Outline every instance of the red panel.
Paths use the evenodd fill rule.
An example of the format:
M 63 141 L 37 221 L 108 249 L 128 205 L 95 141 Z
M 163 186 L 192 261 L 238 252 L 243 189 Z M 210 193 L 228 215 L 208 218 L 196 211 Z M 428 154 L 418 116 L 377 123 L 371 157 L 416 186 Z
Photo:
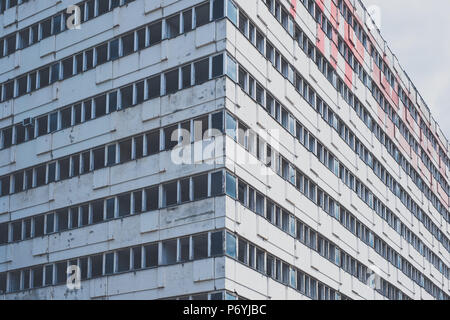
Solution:
M 382 127 L 384 127 L 386 114 L 385 113 L 383 109 L 377 104 L 378 115 L 377 119 L 378 117 L 378 124 Z
M 316 0 L 316 5 L 321 9 L 324 14 L 325 11 L 325 6 L 323 2 L 323 0 Z M 296 0 L 291 0 L 294 1 Z
M 373 62 L 373 72 L 372 77 L 377 85 L 380 85 L 380 72 L 381 74 L 380 70 L 376 64 L 374 60 Z
M 322 54 L 323 56 L 325 53 L 325 34 L 321 28 L 319 24 L 317 24 L 317 32 L 316 45 L 319 50 Z
M 356 47 L 357 53 L 355 56 L 360 64 L 363 65 L 364 61 L 365 51 L 365 49 L 361 41 L 357 38 L 355 38 L 356 43 Z
M 338 50 L 336 45 L 333 41 L 331 44 L 331 54 L 330 63 L 335 70 L 337 68 L 337 64 Z
M 291 0 L 291 5 L 290 12 L 293 17 L 295 17 L 296 16 L 297 2 L 296 0 Z

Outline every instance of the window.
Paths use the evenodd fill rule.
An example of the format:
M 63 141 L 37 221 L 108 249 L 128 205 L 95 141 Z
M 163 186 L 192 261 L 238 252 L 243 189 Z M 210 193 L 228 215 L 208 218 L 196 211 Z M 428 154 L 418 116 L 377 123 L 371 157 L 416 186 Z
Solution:
M 125 194 L 127 195 L 122 195 L 118 197 L 119 211 L 119 217 L 121 217 L 129 215 L 131 211 L 131 194 Z
M 68 211 L 66 208 L 65 210 L 61 210 L 56 212 L 57 222 L 57 231 L 62 232 L 60 231 L 64 231 L 68 229 Z
M 183 32 L 188 32 L 192 30 L 192 10 L 188 10 L 184 12 L 183 13 Z
M 161 41 L 162 37 L 162 22 L 160 21 L 149 26 L 150 39 L 149 44 L 152 45 L 157 43 Z
M 148 98 L 151 99 L 157 97 L 159 97 L 161 94 L 160 89 L 161 91 L 161 84 L 160 77 L 158 74 L 158 76 L 151 78 L 147 80 L 148 94 Z
M 145 261 L 145 267 L 154 267 L 158 265 L 158 244 L 151 244 L 153 245 L 148 245 L 144 247 Z
M 51 19 L 48 19 L 46 20 L 40 24 L 41 28 L 41 39 L 44 39 L 50 36 L 51 34 Z
M 134 247 L 136 248 L 132 248 L 133 267 L 134 270 L 141 269 L 142 265 L 142 251 L 141 247 Z
M 98 223 L 102 221 L 103 221 L 104 201 L 102 200 L 100 200 L 93 203 L 92 204 L 92 223 Z
M 106 95 L 104 95 L 94 98 L 95 114 L 95 118 L 100 117 L 106 114 Z
M 125 249 L 117 251 L 117 271 L 120 272 L 126 271 L 130 270 L 130 249 Z
M 119 143 L 119 147 L 120 163 L 123 163 L 131 160 L 132 156 L 131 151 L 132 153 L 132 141 L 133 140 L 129 139 L 128 140 L 120 142 Z
M 189 65 L 182 67 L 181 72 L 182 70 L 182 89 L 187 88 L 191 86 L 191 66 L 189 63 Z
M 61 111 L 61 129 L 63 129 L 67 128 L 71 126 L 71 115 L 72 111 L 70 106 L 69 108 L 66 108 Z
M 195 10 L 195 15 L 196 27 L 199 27 L 208 23 L 209 21 L 209 11 L 210 5 L 209 7 L 209 2 L 208 2 L 204 4 L 196 7 Z
M 237 8 L 231 0 L 227 0 L 227 15 L 230 20 L 236 25 L 237 25 Z
M 103 255 L 99 254 L 101 255 L 98 255 L 90 257 L 91 261 L 91 276 L 92 278 L 97 277 L 102 275 L 103 265 Z
M 68 156 L 67 158 L 59 160 L 58 162 L 59 168 L 59 180 L 61 180 L 68 179 L 70 175 L 70 159 Z
M 88 70 L 92 68 L 93 66 L 93 49 L 92 49 L 85 51 L 85 70 Z
M 247 253 L 248 255 L 248 246 L 247 242 L 241 239 L 239 239 L 238 244 L 238 260 L 245 264 L 247 264 L 248 258 Z M 227 235 L 228 237 L 228 234 Z
M 214 56 L 212 59 L 212 76 L 213 78 L 219 76 L 223 74 L 223 54 L 219 54 L 221 55 Z
M 115 216 L 115 198 L 111 198 L 106 200 L 106 219 L 113 219 Z
M 94 165 L 94 170 L 97 170 L 103 168 L 105 165 L 105 152 L 104 147 L 101 147 L 94 150 L 93 149 Z
M 226 192 L 230 197 L 235 198 L 236 198 L 236 179 L 234 176 L 227 172 L 226 175 Z
M 168 206 L 173 205 L 177 203 L 177 183 L 176 181 L 163 185 L 163 202 L 164 206 Z
M 48 85 L 49 83 L 49 67 L 42 69 L 38 71 L 39 79 L 39 88 L 42 88 Z
M 208 255 L 208 234 L 204 233 L 206 234 L 203 234 L 192 236 L 193 250 L 193 257 L 195 260 L 200 259 L 206 258 Z
M 149 155 L 158 153 L 160 150 L 160 132 L 159 130 L 154 132 L 146 134 L 147 146 L 147 154 Z
M 109 93 L 108 97 L 109 99 L 108 106 L 108 110 L 110 113 L 117 110 L 117 91 L 115 91 L 110 93 Z
M 234 81 L 236 81 L 236 71 L 237 65 L 235 61 L 228 55 L 227 56 L 227 75 Z
M 119 39 L 115 39 L 111 41 L 110 40 L 109 47 L 109 58 L 110 60 L 114 60 L 118 58 L 119 56 Z
M 134 52 L 134 33 L 132 33 L 122 37 L 122 55 L 125 56 L 133 52 Z
M 166 94 L 170 94 L 175 93 L 178 89 L 179 70 L 177 69 L 166 73 L 165 74 Z
M 203 175 L 197 176 L 192 179 L 193 181 L 193 192 L 194 200 L 197 200 L 202 199 L 207 197 L 208 185 L 208 176 L 209 175 L 205 174 Z
M 180 189 L 181 203 L 190 201 L 190 179 L 188 178 L 180 181 Z
M 161 246 L 162 250 L 162 264 L 166 265 L 175 263 L 177 259 L 177 240 L 175 239 L 173 240 L 163 241 Z
M 223 193 L 222 176 L 222 171 L 220 171 L 211 174 L 211 196 L 221 195 Z
M 108 55 L 108 44 L 106 43 L 101 45 L 96 48 L 97 61 L 97 65 L 103 64 L 104 63 L 108 60 L 107 57 L 108 59 L 107 53 Z
M 170 150 L 174 148 L 178 143 L 178 125 L 174 125 L 164 128 L 164 144 L 165 150 Z
M 153 187 L 145 190 L 146 198 L 146 209 L 147 211 L 156 210 L 159 208 L 159 191 L 158 187 Z
M 167 38 L 173 38 L 179 35 L 180 33 L 180 16 L 178 13 L 178 15 L 171 17 L 166 20 L 166 30 Z
M 121 108 L 124 109 L 129 107 L 133 105 L 133 86 L 131 85 L 128 86 L 120 89 L 121 101 Z

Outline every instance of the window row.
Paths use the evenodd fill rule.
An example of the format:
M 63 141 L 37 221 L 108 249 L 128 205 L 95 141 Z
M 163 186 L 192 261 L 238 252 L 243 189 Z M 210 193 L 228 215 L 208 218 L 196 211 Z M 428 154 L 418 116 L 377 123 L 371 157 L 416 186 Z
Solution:
M 45 264 L 24 269 L 0 273 L 0 293 L 7 293 L 54 285 L 65 285 L 74 272 L 70 267 L 80 271 L 81 281 L 114 274 L 168 265 L 223 255 L 224 251 L 224 231 L 214 231 L 199 234 L 126 248 L 68 260 Z
M 287 77 L 303 97 L 317 112 L 322 113 L 322 105 L 326 105 L 323 101 L 293 67 L 289 65 L 285 74 L 277 68 L 285 77 Z M 358 153 L 361 159 L 373 169 L 373 155 L 363 145 L 341 120 L 334 122 L 334 118 L 338 119 L 338 116 L 334 117 L 334 113 L 330 113 L 333 117 L 333 124 L 330 123 L 330 119 L 326 119 L 335 129 L 351 148 Z M 449 243 L 445 236 L 443 237 L 438 228 L 434 227 L 430 219 L 427 220 L 425 225 L 430 224 L 429 230 L 437 237 L 440 242 L 442 238 L 443 245 L 447 247 Z M 249 90 L 245 90 L 263 106 L 264 101 L 261 97 L 263 96 L 263 90 L 259 90 L 259 94 L 255 95 L 251 90 L 252 86 L 249 86 Z M 450 219 L 450 217 L 448 212 L 440 203 L 435 201 L 434 205 L 443 216 Z M 246 84 L 246 75 L 245 71 L 241 71 L 242 79 L 238 79 L 239 84 L 245 88 Z M 364 196 L 363 200 L 371 206 L 373 202 L 370 194 L 359 194 Z M 338 87 L 347 89 L 346 91 L 349 92 L 348 88 L 343 83 L 340 79 L 337 80 Z M 374 120 L 367 124 L 372 131 L 372 124 L 381 130 Z M 415 202 L 410 199 L 412 198 L 408 195 L 408 200 L 406 204 L 410 203 L 414 206 Z M 362 108 L 362 106 L 357 99 L 354 99 L 359 103 L 352 105 L 352 107 L 359 106 Z M 391 177 L 397 189 L 400 187 L 395 180 Z M 288 117 L 285 115 L 284 120 L 285 128 Z M 433 192 L 431 199 L 437 200 L 437 198 Z M 410 168 L 410 173 L 413 177 L 418 178 L 418 174 L 414 176 Z M 353 142 L 349 138 L 353 137 L 355 141 L 359 141 L 359 143 Z M 254 82 L 250 76 L 249 81 L 250 85 Z M 399 197 L 400 199 L 400 192 L 394 192 Z M 414 213 L 412 207 L 408 207 L 409 210 Z M 325 110 L 331 110 L 328 106 Z M 285 59 L 279 58 L 282 62 Z M 419 184 L 419 186 L 424 186 L 424 184 Z M 351 94 L 352 99 L 355 97 Z M 351 134 L 345 135 L 346 132 Z M 333 71 L 333 75 L 337 74 Z M 385 135 L 386 139 L 390 139 Z M 328 68 L 324 68 L 326 71 Z
M 226 133 L 236 140 L 236 128 L 238 128 L 237 140 L 241 145 L 258 159 L 271 168 L 284 179 L 295 185 L 298 190 L 329 214 L 339 220 L 341 224 L 358 237 L 365 237 L 361 239 L 373 248 L 373 240 L 367 234 L 360 231 L 360 224 L 355 217 L 341 207 L 333 200 L 293 165 L 276 152 L 255 133 L 251 134 L 249 130 L 232 116 L 227 113 L 226 126 Z M 385 206 L 346 168 L 315 138 L 297 121 L 296 126 L 297 138 L 309 151 L 314 153 L 323 164 L 347 185 L 364 201 L 368 203 L 373 203 L 374 209 L 380 217 L 387 221 L 392 228 L 407 241 L 423 256 L 441 272 L 446 278 L 450 278 L 450 268 L 408 228 Z M 397 259 L 391 259 L 392 264 L 397 265 Z M 287 232 L 287 223 L 281 228 Z M 256 209 L 257 213 L 261 214 L 262 209 Z M 249 137 L 245 139 L 239 139 L 239 136 Z M 250 146 L 257 142 L 257 148 Z M 251 201 L 250 208 L 256 207 Z M 240 190 L 238 185 L 238 199 L 240 196 Z M 257 201 L 256 208 L 261 206 Z M 382 255 L 386 260 L 388 256 Z M 419 277 L 414 280 L 419 281 Z
M 12 99 L 45 87 L 57 81 L 63 80 L 91 69 L 108 61 L 114 60 L 158 43 L 162 40 L 170 36 L 170 25 L 167 18 L 145 26 L 92 48 L 88 49 L 29 73 L 8 81 L 0 85 L 0 101 L 4 101 Z M 209 2 L 184 12 L 191 12 L 192 20 L 190 29 L 183 29 L 187 32 L 210 21 L 209 12 Z M 11 36 L 11 41 L 15 43 L 15 36 Z M 62 25 L 60 14 L 58 20 L 60 25 Z M 90 0 L 86 3 L 94 3 L 94 0 Z M 50 18 L 51 26 L 55 25 Z M 167 30 L 162 29 L 165 25 Z
M 194 85 L 198 85 L 223 74 L 224 53 L 186 64 L 178 68 L 125 86 L 100 95 L 95 97 L 92 97 L 44 115 L 33 118 L 26 118 L 22 122 L 10 127 L 5 128 L 0 131 L 0 149 L 23 143 L 44 135 L 68 128 L 90 120 L 95 119 L 115 111 L 125 109 L 134 106 L 150 99 L 156 98 L 166 94 L 170 94 Z
M 79 11 L 69 12 L 71 11 L 64 10 L 53 16 L 6 36 L 0 40 L 0 58 L 11 54 L 18 50 L 26 48 L 36 43 L 53 35 L 59 34 L 67 29 L 67 23 L 71 20 L 70 18 L 73 14 L 75 19 L 73 24 L 76 25 L 108 12 L 119 6 L 127 4 L 135 0 L 87 0 L 75 5 L 79 8 Z M 0 12 L 1 10 L 1 0 L 0 2 Z
M 30 0 L 0 0 L 0 14 L 1 14 L 6 10 L 17 6 L 24 3 L 28 2 Z
M 363 184 L 345 167 L 313 136 L 277 101 L 257 83 L 240 65 L 238 84 L 275 119 L 304 145 L 307 150 L 314 153 L 325 166 L 337 176 L 365 202 L 383 218 L 399 233 L 400 221 L 391 211 L 384 206 L 380 200 L 373 196 L 369 189 Z M 321 114 L 324 120 L 338 132 L 341 137 L 363 161 L 371 167 L 375 173 L 397 196 L 404 195 L 408 201 L 404 201 L 405 206 L 417 216 L 437 239 L 443 243 L 444 247 L 449 248 L 448 240 L 426 215 L 419 216 L 420 209 L 415 202 L 411 201 L 411 197 L 403 192 L 397 192 L 397 190 L 403 190 L 382 165 L 372 155 L 364 146 L 356 136 L 320 98 L 303 78 L 296 74 L 295 88 L 308 101 L 313 101 L 315 110 Z M 424 244 L 420 241 L 410 243 L 424 256 L 427 251 L 431 257 L 435 254 L 428 248 L 422 250 Z M 439 263 L 434 265 L 446 275 L 450 274 L 447 268 L 441 268 Z M 237 140 L 252 153 L 252 147 L 247 148 L 248 141 L 243 141 Z M 227 130 L 227 134 L 234 136 L 231 130 Z M 238 128 L 245 130 L 245 125 Z M 261 159 L 258 151 L 257 159 Z M 257 89 L 258 94 L 255 93 L 255 85 Z M 386 219 L 389 217 L 395 217 L 395 219 Z M 382 212 L 388 212 L 387 216 Z
M 64 180 L 106 167 L 128 162 L 158 153 L 162 151 L 170 150 L 180 143 L 186 144 L 206 138 L 211 131 L 222 132 L 223 112 L 206 115 L 145 133 L 100 146 L 32 167 L 15 172 L 7 176 L 0 177 L 0 196 L 17 193 L 58 181 Z M 201 133 L 201 137 L 197 137 Z
M 227 172 L 226 181 L 226 194 L 244 204 L 248 200 L 247 207 L 256 213 L 263 216 L 273 224 L 288 234 L 294 237 L 303 243 L 363 282 L 367 280 L 364 271 L 368 269 L 351 257 L 294 216 L 271 200 L 261 195 L 244 182 Z M 303 176 L 297 180 L 296 188 L 317 205 L 325 211 L 366 244 L 419 285 L 424 288 L 437 299 L 450 299 L 447 295 L 403 257 L 390 247 L 354 216 L 326 193 L 320 189 L 308 178 Z M 261 209 L 257 210 L 255 206 L 250 206 L 256 201 Z M 426 288 L 431 288 L 429 292 Z M 314 197 L 310 198 L 312 193 Z
M 321 282 L 268 252 L 243 238 L 227 231 L 225 242 L 225 251 L 228 256 L 257 271 L 287 286 L 292 287 L 313 300 L 347 300 L 348 297 Z

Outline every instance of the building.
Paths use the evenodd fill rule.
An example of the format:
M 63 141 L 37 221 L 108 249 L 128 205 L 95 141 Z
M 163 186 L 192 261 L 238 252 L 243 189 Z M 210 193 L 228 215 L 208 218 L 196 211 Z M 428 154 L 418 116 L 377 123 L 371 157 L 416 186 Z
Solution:
M 377 30 L 360 1 L 198 0 L 60 0 L 0 0 L 0 298 L 5 299 L 446 299 L 450 298 L 449 160 L 448 143 L 420 95 Z

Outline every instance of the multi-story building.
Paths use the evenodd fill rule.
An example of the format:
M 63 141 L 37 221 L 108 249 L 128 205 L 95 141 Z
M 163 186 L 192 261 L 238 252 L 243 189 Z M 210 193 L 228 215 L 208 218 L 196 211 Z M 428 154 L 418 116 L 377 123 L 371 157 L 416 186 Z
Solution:
M 449 161 L 448 143 L 420 95 L 381 36 L 360 1 L 326 0 L 160 0 L 0 0 L 0 298 L 5 299 L 236 299 L 448 299 L 450 294 Z

